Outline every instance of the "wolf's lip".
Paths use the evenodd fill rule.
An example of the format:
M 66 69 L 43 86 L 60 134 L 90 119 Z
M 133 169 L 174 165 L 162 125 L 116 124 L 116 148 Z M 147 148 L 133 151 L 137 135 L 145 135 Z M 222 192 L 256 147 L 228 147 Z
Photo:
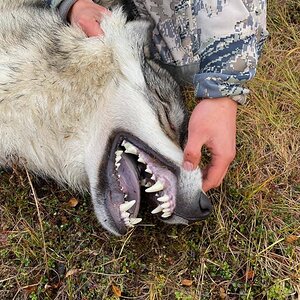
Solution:
M 107 167 L 107 172 L 109 183 L 106 206 L 118 230 L 121 234 L 125 233 L 129 227 L 132 227 L 141 221 L 141 218 L 137 218 L 140 206 L 140 186 L 145 186 L 145 192 L 155 194 L 154 198 L 157 206 L 152 212 L 154 214 L 160 214 L 161 218 L 166 218 L 170 217 L 175 208 L 176 186 L 178 176 L 173 173 L 178 173 L 177 167 L 154 151 L 137 138 L 126 133 L 118 133 L 115 137 L 111 147 L 111 152 Z

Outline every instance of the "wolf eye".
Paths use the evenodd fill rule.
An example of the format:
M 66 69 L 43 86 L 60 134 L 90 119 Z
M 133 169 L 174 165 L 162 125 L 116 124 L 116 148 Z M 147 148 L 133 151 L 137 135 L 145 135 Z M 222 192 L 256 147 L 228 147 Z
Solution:
M 165 112 L 166 118 L 169 124 L 170 129 L 175 132 L 176 132 L 176 129 L 174 125 L 171 121 L 167 112 Z

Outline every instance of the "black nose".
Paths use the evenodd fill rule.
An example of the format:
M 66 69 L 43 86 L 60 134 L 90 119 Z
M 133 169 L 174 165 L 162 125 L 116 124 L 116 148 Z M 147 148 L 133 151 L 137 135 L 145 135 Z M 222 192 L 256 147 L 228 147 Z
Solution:
M 212 205 L 209 199 L 204 192 L 200 191 L 196 199 L 194 201 L 190 201 L 178 200 L 176 204 L 176 209 L 175 207 L 174 215 L 176 215 L 183 219 L 184 219 L 189 222 L 187 223 L 192 223 L 197 221 L 206 219 L 208 217 L 212 210 Z
M 212 209 L 212 205 L 209 199 L 204 192 L 201 192 L 199 201 L 199 205 L 202 212 L 203 218 L 205 218 L 211 213 Z

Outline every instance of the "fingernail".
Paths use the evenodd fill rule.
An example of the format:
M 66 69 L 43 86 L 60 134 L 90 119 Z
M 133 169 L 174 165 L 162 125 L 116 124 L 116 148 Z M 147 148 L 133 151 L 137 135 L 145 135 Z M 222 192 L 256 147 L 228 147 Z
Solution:
M 192 171 L 194 168 L 192 163 L 188 161 L 185 161 L 183 164 L 183 168 L 188 171 Z

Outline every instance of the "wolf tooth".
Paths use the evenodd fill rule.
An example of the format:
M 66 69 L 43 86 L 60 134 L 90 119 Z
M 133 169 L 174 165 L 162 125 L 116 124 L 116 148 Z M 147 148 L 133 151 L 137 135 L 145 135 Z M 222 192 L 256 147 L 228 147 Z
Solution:
M 0 166 L 9 166 L 16 163 L 41 176 L 51 177 L 59 183 L 81 191 L 90 190 L 96 216 L 105 229 L 116 235 L 125 234 L 129 229 L 142 221 L 138 215 L 141 202 L 141 185 L 157 206 L 151 211 L 170 224 L 187 223 L 206 218 L 211 210 L 211 204 L 201 189 L 201 174 L 199 169 L 189 172 L 182 168 L 183 153 L 180 147 L 184 135 L 187 114 L 177 85 L 166 71 L 157 64 L 144 56 L 143 48 L 149 23 L 142 21 L 126 22 L 126 18 L 120 9 L 115 9 L 110 17 L 106 17 L 101 25 L 106 35 L 88 39 L 80 29 L 65 25 L 57 15 L 32 1 L 14 1 L 2 0 L 0 6 L 1 13 L 0 20 Z

